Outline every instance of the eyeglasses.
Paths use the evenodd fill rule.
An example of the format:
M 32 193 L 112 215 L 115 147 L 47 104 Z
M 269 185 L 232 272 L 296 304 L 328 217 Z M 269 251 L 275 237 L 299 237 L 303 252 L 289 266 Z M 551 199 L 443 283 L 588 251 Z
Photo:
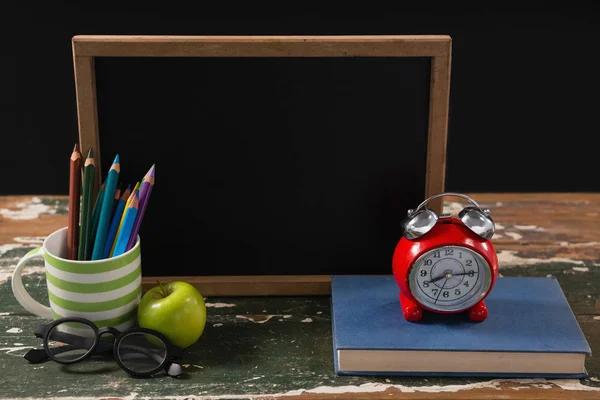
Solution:
M 122 332 L 113 327 L 104 327 L 99 329 L 94 323 L 87 319 L 75 317 L 68 317 L 56 320 L 46 325 L 39 325 L 35 331 L 35 336 L 43 339 L 44 349 L 32 349 L 23 357 L 32 363 L 39 363 L 51 359 L 62 364 L 73 364 L 84 360 L 90 357 L 95 353 L 112 353 L 119 366 L 128 373 L 134 376 L 145 377 L 153 375 L 163 369 L 171 376 L 178 376 L 182 374 L 180 363 L 184 350 L 174 345 L 161 333 L 146 328 L 132 328 Z M 107 333 L 116 337 L 113 343 L 100 338 Z

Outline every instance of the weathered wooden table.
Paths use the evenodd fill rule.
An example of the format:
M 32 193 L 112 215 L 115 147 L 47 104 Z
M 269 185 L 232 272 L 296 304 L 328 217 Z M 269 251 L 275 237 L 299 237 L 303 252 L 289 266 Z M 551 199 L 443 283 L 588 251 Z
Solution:
M 201 399 L 342 398 L 346 399 L 367 398 L 487 398 L 600 399 L 600 198 L 600 194 L 472 194 L 473 198 L 492 210 L 497 226 L 497 234 L 493 240 L 499 254 L 501 274 L 505 276 L 556 276 L 594 352 L 585 362 L 591 377 L 580 380 L 534 380 L 379 377 L 343 377 L 335 375 L 333 368 L 329 297 L 258 297 L 206 298 L 209 313 L 205 334 L 187 353 L 183 380 L 160 376 L 149 379 L 130 378 L 111 360 L 97 360 L 65 367 L 52 362 L 30 365 L 23 357 L 27 350 L 41 344 L 33 335 L 34 326 L 45 321 L 28 313 L 15 301 L 10 288 L 10 276 L 18 260 L 54 230 L 67 224 L 67 197 L 39 196 L 0 197 L 0 374 L 0 398 L 109 398 L 142 399 L 150 398 Z M 24 281 L 37 299 L 48 300 L 42 263 L 27 268 Z M 458 203 L 445 203 L 448 210 L 461 209 Z

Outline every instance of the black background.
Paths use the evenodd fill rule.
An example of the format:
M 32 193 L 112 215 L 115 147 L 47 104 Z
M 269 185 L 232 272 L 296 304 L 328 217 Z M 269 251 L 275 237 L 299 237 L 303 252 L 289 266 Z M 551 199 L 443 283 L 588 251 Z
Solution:
M 106 172 L 116 152 L 121 156 L 122 182 L 134 184 L 156 161 L 157 182 L 141 233 L 144 243 L 145 275 L 272 273 L 316 273 L 361 272 L 370 263 L 370 272 L 388 272 L 391 252 L 399 236 L 398 221 L 407 208 L 422 200 L 429 64 L 426 59 L 394 60 L 298 60 L 99 59 L 97 65 L 99 111 L 103 168 Z M 68 157 L 78 137 L 70 39 L 77 34 L 285 35 L 290 34 L 447 34 L 453 37 L 453 47 L 446 189 L 461 192 L 597 191 L 600 186 L 594 148 L 600 81 L 595 58 L 600 36 L 597 14 L 591 9 L 568 6 L 525 9 L 462 9 L 428 6 L 374 13 L 364 10 L 358 16 L 256 13 L 251 14 L 213 13 L 173 2 L 154 8 L 150 6 L 23 6 L 8 15 L 5 49 L 0 56 L 0 134 L 2 138 L 0 194 L 68 194 Z M 161 248 L 181 245 L 201 251 L 201 255 L 176 263 Z

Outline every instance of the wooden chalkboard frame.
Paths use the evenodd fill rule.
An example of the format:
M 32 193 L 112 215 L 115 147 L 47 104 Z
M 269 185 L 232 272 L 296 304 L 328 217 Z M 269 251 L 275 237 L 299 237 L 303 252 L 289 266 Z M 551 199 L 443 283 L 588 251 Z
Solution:
M 80 148 L 93 150 L 96 163 L 98 190 L 102 175 L 100 153 L 95 70 L 95 57 L 431 57 L 431 66 L 429 113 L 424 198 L 444 191 L 451 66 L 451 37 L 446 35 L 381 35 L 359 36 L 180 36 L 78 35 L 72 38 L 72 46 Z M 272 295 L 324 295 L 330 293 L 330 275 L 298 275 L 284 276 L 273 275 L 269 276 L 224 276 L 154 277 L 142 280 L 145 289 L 156 284 L 156 280 L 185 280 L 195 285 L 205 296 Z M 429 207 L 441 213 L 442 198 L 429 202 Z

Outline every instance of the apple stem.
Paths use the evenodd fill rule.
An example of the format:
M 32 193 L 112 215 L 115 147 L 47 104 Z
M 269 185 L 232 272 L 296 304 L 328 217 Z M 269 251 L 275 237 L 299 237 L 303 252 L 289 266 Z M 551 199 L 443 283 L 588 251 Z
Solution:
M 166 292 L 162 284 L 158 279 L 157 281 L 161 289 L 162 294 L 166 299 L 167 295 Z

